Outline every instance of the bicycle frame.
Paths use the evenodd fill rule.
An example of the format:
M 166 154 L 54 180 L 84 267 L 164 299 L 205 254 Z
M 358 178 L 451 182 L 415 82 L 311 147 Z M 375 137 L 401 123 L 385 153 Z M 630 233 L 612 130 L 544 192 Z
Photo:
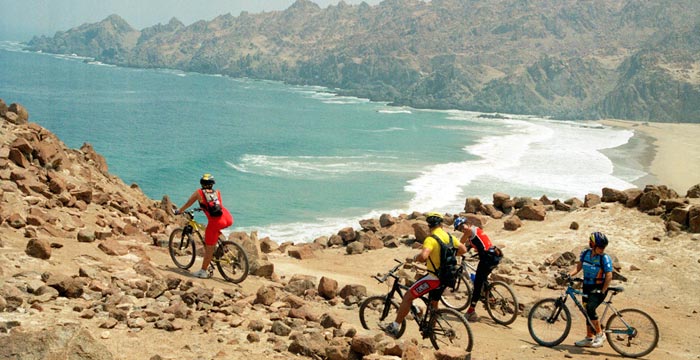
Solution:
M 432 311 L 431 300 L 424 295 L 415 299 L 421 299 L 426 306 L 426 310 L 423 315 L 422 319 L 418 320 L 420 314 L 417 307 L 413 303 L 409 311 L 413 316 L 414 320 L 418 326 L 423 338 L 426 338 L 430 336 L 425 330 L 429 317 Z M 398 293 L 399 297 L 403 300 L 404 291 L 408 291 L 410 287 L 400 284 L 400 279 L 394 273 L 389 275 L 394 278 L 393 284 L 391 290 L 387 293 L 384 308 L 382 312 L 382 319 L 386 318 L 390 309 L 391 300 L 394 298 L 394 294 Z M 380 279 L 375 276 L 376 279 L 383 283 Z
M 605 306 L 599 322 L 601 325 L 604 323 L 603 319 L 605 319 L 609 310 L 611 311 L 611 315 L 614 314 L 618 315 L 622 322 L 627 327 L 626 331 L 619 330 L 615 331 L 615 330 L 604 329 L 603 331 L 607 333 L 611 333 L 629 335 L 634 335 L 635 330 L 623 318 L 612 304 L 612 299 L 616 292 L 614 291 L 602 302 Z M 593 324 L 581 302 L 578 300 L 577 295 L 584 296 L 582 291 L 573 288 L 572 283 L 574 281 L 570 281 L 564 293 L 559 297 L 558 301 L 560 301 L 563 307 L 568 296 L 571 298 L 578 309 L 583 315 L 588 325 L 592 328 L 594 328 Z M 559 316 L 558 312 L 555 316 Z

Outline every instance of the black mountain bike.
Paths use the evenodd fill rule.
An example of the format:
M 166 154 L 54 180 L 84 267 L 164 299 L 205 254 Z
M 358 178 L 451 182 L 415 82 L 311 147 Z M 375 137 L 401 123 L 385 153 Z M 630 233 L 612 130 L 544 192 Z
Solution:
M 461 313 L 453 309 L 445 308 L 431 308 L 429 297 L 425 295 L 418 298 L 423 301 L 427 310 L 421 315 L 417 306 L 413 305 L 410 310 L 423 338 L 429 338 L 434 348 L 439 349 L 444 346 L 450 346 L 464 349 L 470 353 L 473 346 L 473 335 L 468 323 Z M 395 259 L 399 264 L 381 277 L 371 276 L 382 284 L 390 277 L 394 279 L 392 287 L 386 295 L 369 296 L 361 304 L 359 310 L 360 320 L 363 328 L 370 330 L 381 330 L 380 324 L 394 320 L 400 306 L 394 299 L 395 294 L 398 294 L 399 302 L 403 297 L 404 291 L 408 291 L 409 287 L 401 284 L 396 272 L 404 263 Z M 397 338 L 402 336 L 406 327 L 406 318 L 400 325 L 400 329 Z
M 610 286 L 607 291 L 610 295 L 603 303 L 605 308 L 599 322 L 605 325 L 603 329 L 609 344 L 617 352 L 626 357 L 638 357 L 646 355 L 655 349 L 659 340 L 659 332 L 657 324 L 647 313 L 637 309 L 628 309 L 618 310 L 612 306 L 612 297 L 623 290 L 623 287 L 614 287 Z M 531 337 L 540 345 L 550 347 L 558 345 L 565 340 L 569 333 L 572 321 L 571 314 L 566 304 L 566 300 L 570 297 L 576 306 L 583 315 L 589 326 L 593 326 L 591 321 L 588 317 L 585 309 L 575 295 L 582 295 L 582 291 L 574 289 L 574 282 L 583 282 L 581 278 L 573 278 L 564 273 L 561 278 L 569 284 L 564 292 L 557 298 L 542 299 L 533 306 L 528 316 L 528 327 Z M 604 322 L 609 309 L 612 313 L 609 318 Z
M 480 300 L 484 305 L 490 317 L 497 323 L 503 325 L 509 325 L 515 321 L 519 312 L 519 306 L 517 298 L 512 288 L 504 282 L 500 281 L 490 281 L 486 278 L 480 296 Z M 455 285 L 453 288 L 446 288 L 441 298 L 441 302 L 446 306 L 453 309 L 461 311 L 465 310 L 470 304 L 473 290 L 473 284 L 471 279 L 471 275 L 476 273 L 476 269 L 466 261 L 466 257 L 462 256 L 460 272 Z M 475 258 L 479 255 L 476 254 L 471 257 Z
M 197 222 L 194 218 L 194 213 L 191 209 L 182 213 L 189 222 L 182 228 L 177 228 L 170 234 L 168 247 L 171 258 L 177 267 L 183 269 L 189 269 L 195 262 L 197 254 L 195 239 L 199 239 L 203 250 L 205 244 L 201 232 L 205 230 L 205 226 Z M 234 242 L 226 240 L 222 234 L 220 234 L 212 260 L 212 264 L 215 264 L 223 278 L 228 281 L 234 283 L 239 283 L 246 279 L 249 272 L 249 264 L 247 256 L 243 248 L 238 244 Z M 211 263 L 208 270 L 211 277 L 213 272 L 213 268 Z M 195 211 L 202 211 L 198 207 Z

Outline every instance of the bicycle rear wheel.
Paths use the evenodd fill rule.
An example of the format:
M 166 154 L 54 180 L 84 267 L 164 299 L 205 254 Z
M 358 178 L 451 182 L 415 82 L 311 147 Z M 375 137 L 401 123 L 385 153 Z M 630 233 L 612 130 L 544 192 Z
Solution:
M 486 304 L 487 311 L 491 318 L 497 323 L 503 325 L 508 325 L 512 323 L 516 320 L 519 310 L 519 305 L 514 292 L 510 286 L 503 282 L 497 281 L 491 282 L 487 291 Z
M 659 340 L 659 331 L 657 325 L 650 315 L 640 310 L 634 309 L 623 309 L 609 318 L 605 328 L 606 337 L 611 347 L 620 354 L 627 357 L 638 357 L 646 355 L 653 351 L 657 345 Z
M 468 307 L 472 291 L 472 290 L 468 274 L 462 273 L 457 279 L 454 289 L 447 287 L 442 294 L 441 301 L 445 306 L 459 311 L 464 310 Z
M 567 306 L 559 298 L 550 298 L 541 300 L 534 305 L 530 311 L 528 317 L 528 329 L 531 336 L 539 345 L 550 347 L 555 346 L 561 343 L 568 335 L 571 328 L 571 314 Z
M 378 295 L 376 296 L 371 296 L 363 300 L 359 308 L 359 315 L 361 323 L 364 329 L 383 331 L 380 326 L 381 325 L 395 320 L 399 305 L 393 300 L 387 304 L 385 295 Z M 406 319 L 400 324 L 400 329 L 397 338 L 401 337 L 405 330 L 406 326 Z
M 473 335 L 470 327 L 467 321 L 461 313 L 453 309 L 447 308 L 435 309 L 429 320 L 428 327 L 430 330 L 430 341 L 436 350 L 445 347 L 453 347 L 465 350 L 471 352 L 473 345 Z
M 246 253 L 240 245 L 231 241 L 220 241 L 215 252 L 215 262 L 218 269 L 223 278 L 228 281 L 234 283 L 240 283 L 248 276 L 249 270 L 249 263 Z
M 196 239 L 194 233 L 199 238 L 200 242 L 203 242 L 201 234 L 197 232 L 183 233 L 183 228 L 175 228 L 170 235 L 168 246 L 171 258 L 177 267 L 183 269 L 189 269 L 194 264 L 196 256 Z

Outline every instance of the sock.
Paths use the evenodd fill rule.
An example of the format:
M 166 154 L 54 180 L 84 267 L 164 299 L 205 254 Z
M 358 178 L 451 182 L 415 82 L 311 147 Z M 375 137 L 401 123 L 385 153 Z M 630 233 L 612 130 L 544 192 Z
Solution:
M 398 323 L 394 321 L 394 323 L 393 321 L 391 325 L 393 328 L 397 328 L 397 329 L 399 328 L 399 324 Z
M 470 306 L 467 311 L 467 313 L 471 313 L 475 312 L 475 308 Z

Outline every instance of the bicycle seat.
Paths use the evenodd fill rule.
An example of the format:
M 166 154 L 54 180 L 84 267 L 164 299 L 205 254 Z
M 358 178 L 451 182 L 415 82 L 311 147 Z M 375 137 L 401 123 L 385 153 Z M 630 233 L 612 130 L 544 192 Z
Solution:
M 615 295 L 616 294 L 620 292 L 623 292 L 624 288 L 620 286 L 610 286 L 609 288 L 608 286 L 608 291 L 612 291 Z

